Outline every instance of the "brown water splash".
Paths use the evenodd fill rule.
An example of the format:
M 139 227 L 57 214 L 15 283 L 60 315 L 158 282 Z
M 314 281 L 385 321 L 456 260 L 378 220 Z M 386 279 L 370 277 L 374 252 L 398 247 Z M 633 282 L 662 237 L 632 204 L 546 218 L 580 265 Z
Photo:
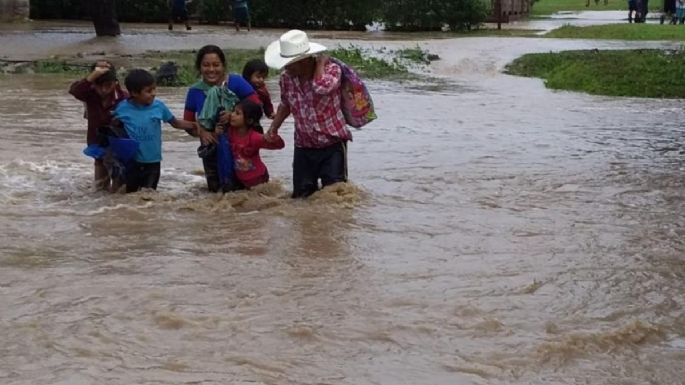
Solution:
M 539 362 L 563 365 L 577 358 L 586 357 L 596 354 L 609 354 L 619 351 L 637 348 L 641 345 L 663 341 L 666 335 L 665 331 L 661 326 L 648 324 L 640 321 L 636 321 L 617 330 L 612 330 L 602 333 L 574 334 L 562 337 L 560 341 L 544 343 L 537 348 L 536 355 Z
M 188 320 L 180 316 L 172 313 L 164 313 L 159 313 L 154 315 L 154 321 L 161 329 L 174 330 L 178 330 L 192 323 Z

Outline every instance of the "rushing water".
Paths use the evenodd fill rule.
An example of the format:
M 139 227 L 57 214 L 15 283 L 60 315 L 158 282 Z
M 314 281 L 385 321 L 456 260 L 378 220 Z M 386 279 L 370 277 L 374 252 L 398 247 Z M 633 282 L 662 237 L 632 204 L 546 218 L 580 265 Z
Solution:
M 413 384 L 683 384 L 685 373 L 685 165 L 683 101 L 599 97 L 545 89 L 539 80 L 500 75 L 501 65 L 523 52 L 590 47 L 621 48 L 625 43 L 483 38 L 424 43 L 445 58 L 432 67 L 442 82 L 370 83 L 381 119 L 356 134 L 350 149 L 351 186 L 339 186 L 305 201 L 288 200 L 292 151 L 292 122 L 285 125 L 286 150 L 264 152 L 273 182 L 256 190 L 220 196 L 204 192 L 195 140 L 168 127 L 165 133 L 163 171 L 158 191 L 124 195 L 98 193 L 91 190 L 92 163 L 80 153 L 84 138 L 83 107 L 66 94 L 68 79 L 45 76 L 0 77 L 0 113 L 4 133 L 0 148 L 0 384 Z M 159 97 L 180 115 L 184 89 L 162 89 Z M 160 45 L 170 43 L 176 35 L 157 34 Z M 0 40 L 21 40 L 21 32 Z M 73 51 L 83 48 L 69 40 Z

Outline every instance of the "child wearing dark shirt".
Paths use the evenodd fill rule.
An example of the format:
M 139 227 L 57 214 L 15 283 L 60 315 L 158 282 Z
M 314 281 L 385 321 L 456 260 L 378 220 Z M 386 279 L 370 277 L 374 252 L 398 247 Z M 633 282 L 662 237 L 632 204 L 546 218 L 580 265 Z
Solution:
M 86 77 L 73 83 L 69 89 L 69 93 L 85 104 L 85 116 L 88 122 L 87 137 L 87 145 L 97 145 L 97 129 L 110 124 L 112 120 L 112 112 L 119 103 L 127 98 L 128 94 L 121 89 L 116 76 L 116 70 L 110 61 L 99 61 L 92 65 L 90 74 Z M 94 179 L 97 189 L 112 190 L 111 181 L 102 159 L 95 159 L 94 166 Z
M 258 96 L 262 104 L 264 115 L 270 119 L 273 119 L 274 115 L 274 109 L 267 87 L 266 89 L 265 80 L 268 76 L 268 67 L 264 61 L 260 59 L 253 59 L 245 64 L 242 75 L 245 80 L 251 84 Z

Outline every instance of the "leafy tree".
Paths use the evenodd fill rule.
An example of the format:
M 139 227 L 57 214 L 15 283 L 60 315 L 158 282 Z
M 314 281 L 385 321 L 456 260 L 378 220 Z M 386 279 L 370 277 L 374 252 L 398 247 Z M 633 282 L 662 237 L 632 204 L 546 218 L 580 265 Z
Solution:
M 285 2 L 281 0 L 250 0 L 249 4 L 253 27 L 299 28 L 307 30 L 316 29 L 361 30 L 370 22 L 380 20 L 385 21 L 388 28 L 398 30 L 414 31 L 425 30 L 440 30 L 445 25 L 454 30 L 469 29 L 478 25 L 486 18 L 488 5 L 483 0 L 292 0 Z M 120 13 L 120 20 L 130 22 L 149 21 L 166 22 L 169 12 L 167 0 L 31 0 L 31 18 L 51 18 L 84 19 L 91 15 L 96 16 L 100 27 L 108 26 L 105 32 L 102 28 L 98 28 L 102 34 L 112 34 L 119 30 L 114 24 L 116 14 L 114 4 Z M 190 5 L 190 12 L 205 22 L 216 23 L 232 19 L 229 8 L 230 0 L 194 0 Z
M 471 29 L 484 21 L 488 11 L 488 6 L 481 0 L 394 0 L 385 2 L 383 13 L 388 28 L 392 30 L 416 31 L 423 30 L 439 30 L 446 26 L 453 30 Z

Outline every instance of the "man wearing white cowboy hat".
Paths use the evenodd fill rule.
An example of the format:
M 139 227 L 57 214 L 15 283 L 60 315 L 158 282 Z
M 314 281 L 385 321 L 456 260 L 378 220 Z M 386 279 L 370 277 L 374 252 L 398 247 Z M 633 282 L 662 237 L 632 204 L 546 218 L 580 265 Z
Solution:
M 277 133 L 284 120 L 292 113 L 295 125 L 295 143 L 293 167 L 293 197 L 307 197 L 319 189 L 319 178 L 323 186 L 347 181 L 347 142 L 352 140 L 351 131 L 347 128 L 341 108 L 340 91 L 342 72 L 340 66 L 328 60 L 327 56 L 320 54 L 326 51 L 326 47 L 309 41 L 305 32 L 298 30 L 291 30 L 269 45 L 265 52 L 265 62 L 271 67 L 285 70 L 280 76 L 281 103 L 266 136 Z

